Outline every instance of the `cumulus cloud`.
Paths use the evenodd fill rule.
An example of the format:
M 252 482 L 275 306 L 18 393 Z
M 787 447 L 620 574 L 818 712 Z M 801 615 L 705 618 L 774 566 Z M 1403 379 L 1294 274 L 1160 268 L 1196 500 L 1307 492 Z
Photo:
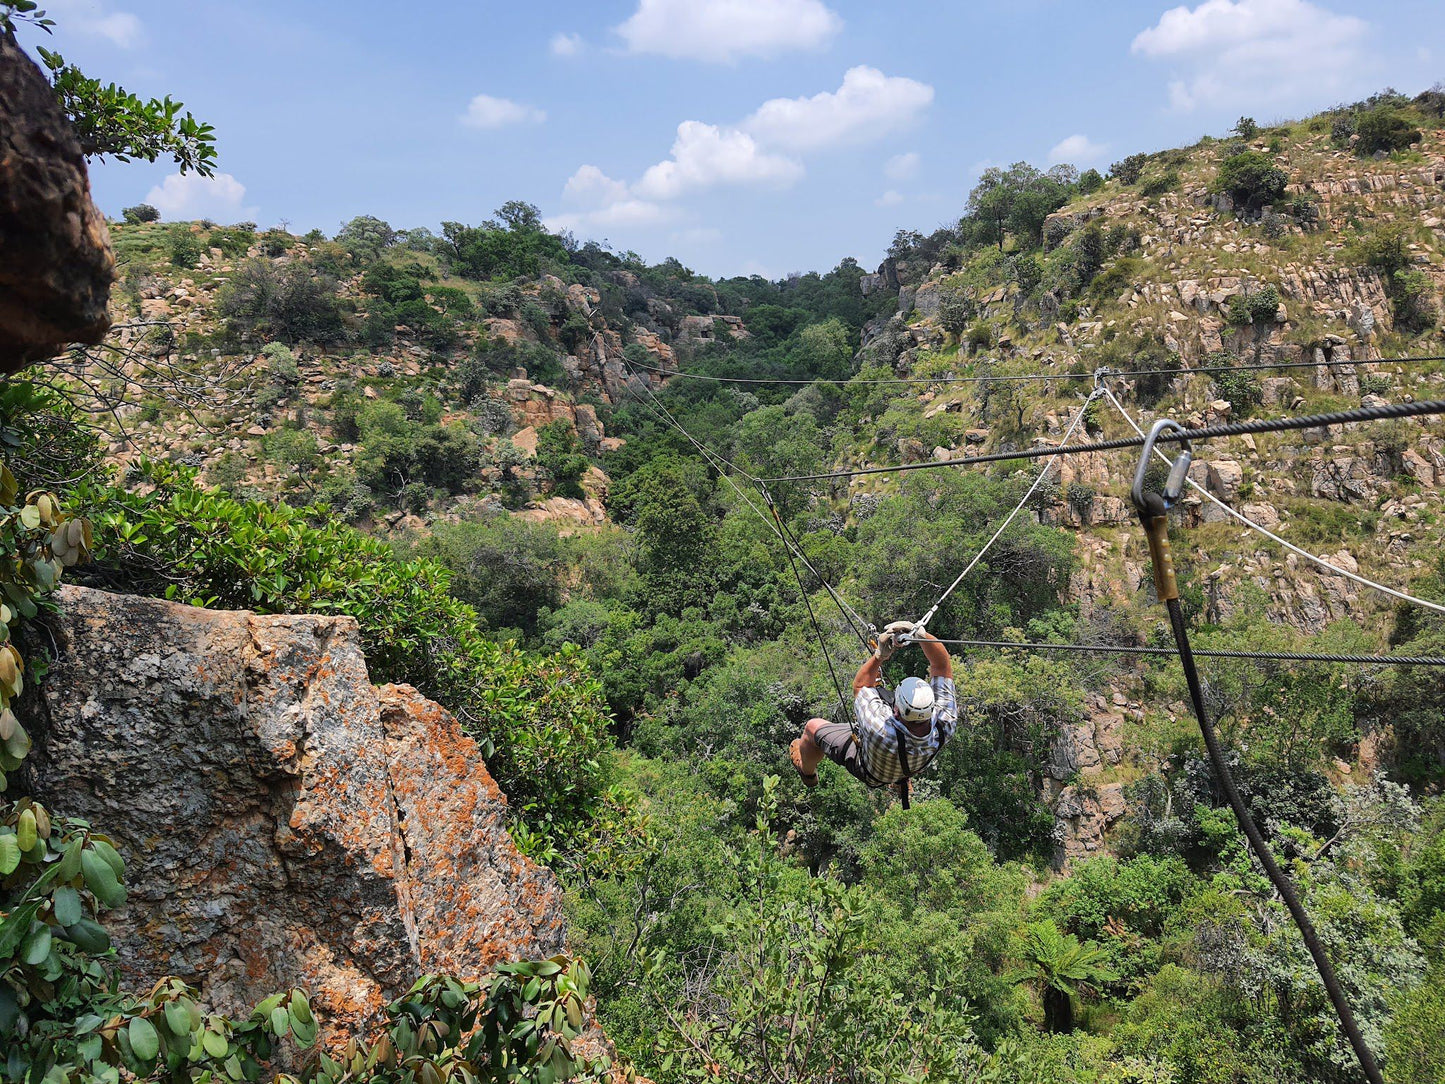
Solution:
M 1136 54 L 1177 65 L 1177 72 L 1169 85 L 1170 103 L 1179 110 L 1240 104 L 1259 110 L 1281 108 L 1306 96 L 1311 99 L 1358 81 L 1369 24 L 1357 17 L 1335 13 L 1307 0 L 1206 0 L 1195 7 L 1179 6 L 1164 12 L 1157 24 L 1137 34 L 1130 49 Z
M 841 29 L 842 20 L 819 0 L 640 0 L 637 11 L 616 29 L 632 52 L 711 62 L 731 62 L 746 56 L 769 57 L 791 51 L 820 49 Z
M 677 219 L 677 212 L 675 208 L 651 201 L 628 197 L 594 209 L 566 213 L 546 218 L 544 224 L 550 231 L 564 230 L 605 229 L 620 227 L 654 226 L 668 223 Z
M 904 201 L 904 197 L 900 192 L 891 189 L 886 191 L 874 201 L 876 206 L 885 208 L 898 205 Z
M 50 0 L 43 6 L 67 31 L 106 39 L 119 48 L 130 49 L 139 44 L 144 36 L 141 21 L 136 15 L 124 12 L 109 12 L 102 0 Z
M 765 143 L 802 151 L 884 136 L 913 119 L 930 104 L 935 94 L 932 86 L 904 77 L 891 77 L 874 68 L 861 65 L 848 70 L 838 90 L 801 98 L 768 100 L 743 122 L 741 127 Z
M 917 175 L 921 164 L 921 156 L 916 152 L 907 152 L 892 157 L 885 163 L 884 173 L 887 178 L 894 180 L 901 181 L 910 179 Z
M 674 199 L 686 192 L 724 184 L 766 184 L 785 186 L 803 176 L 803 166 L 794 159 L 764 151 L 749 133 L 690 120 L 680 123 L 669 159 L 648 168 L 634 188 L 638 195 L 651 199 Z
M 565 57 L 575 56 L 582 51 L 584 44 L 582 37 L 575 33 L 563 33 L 559 32 L 550 39 L 549 47 L 550 51 L 554 56 Z
M 620 202 L 628 196 L 628 186 L 623 182 L 612 179 L 598 167 L 588 164 L 579 168 L 569 179 L 564 187 L 564 198 L 573 203 L 585 205 L 602 205 Z
M 507 99 L 484 94 L 479 94 L 472 98 L 461 120 L 466 126 L 481 129 L 495 129 L 515 124 L 538 123 L 545 121 L 547 115 L 543 110 Z
M 178 173 L 167 176 L 160 185 L 152 187 L 143 201 L 157 208 L 164 218 L 175 221 L 193 220 L 206 218 L 226 223 L 256 219 L 257 207 L 244 205 L 246 189 L 233 175 L 223 173 L 208 178 L 193 173 L 183 174 Z
M 1074 134 L 1060 141 L 1049 151 L 1047 160 L 1050 165 L 1062 163 L 1079 164 L 1088 164 L 1100 159 L 1108 149 L 1107 144 L 1096 143 L 1083 134 Z

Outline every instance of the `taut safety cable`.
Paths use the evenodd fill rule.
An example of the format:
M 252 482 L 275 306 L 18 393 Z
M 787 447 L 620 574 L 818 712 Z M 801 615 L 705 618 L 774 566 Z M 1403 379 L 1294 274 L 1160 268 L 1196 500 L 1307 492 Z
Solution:
M 1316 415 L 1218 425 L 1163 434 L 1157 439 L 1168 442 L 1205 440 L 1236 436 L 1326 427 L 1332 425 L 1434 414 L 1445 414 L 1445 400 L 1431 400 L 1411 403 L 1387 404 Z M 926 462 L 812 474 L 772 477 L 759 480 L 766 483 L 833 480 L 858 476 L 895 473 L 1053 456 L 1061 453 L 1053 446 Z M 1140 447 L 1146 442 L 1143 436 L 1102 441 L 1072 446 L 1065 454 L 1078 454 Z
M 1102 387 L 1096 387 L 1077 411 L 1060 441 L 1055 455 L 1048 458 L 1038 475 L 1015 507 L 1007 516 L 994 533 L 953 582 L 940 596 L 918 622 L 917 627 L 925 628 L 941 606 L 987 553 L 1027 503 L 1052 468 L 1055 461 L 1086 416 L 1088 408 L 1102 393 Z
M 1363 655 L 1343 653 L 1305 653 L 1271 652 L 1215 649 L 1193 651 L 1193 656 L 1266 661 L 1339 663 L 1384 666 L 1445 666 L 1445 657 L 1418 656 Z M 996 641 L 961 639 L 937 639 L 941 644 L 986 648 L 1110 654 L 1125 654 L 1155 656 L 1178 656 L 1178 651 L 1170 648 L 1111 644 L 1057 644 L 1023 641 Z
M 1215 776 L 1266 875 L 1283 900 L 1311 956 L 1337 1014 L 1341 1026 L 1370 1084 L 1383 1084 L 1382 1073 L 1360 1030 L 1328 955 L 1290 879 L 1280 868 L 1240 794 L 1205 709 L 1202 687 L 1190 647 L 1168 537 L 1168 511 L 1181 494 L 1192 456 L 1191 446 L 1177 423 L 1166 419 L 1157 422 L 1146 437 L 1130 493 L 1148 538 L 1156 595 L 1166 605 L 1191 700 Z M 1157 440 L 1172 429 L 1175 439 L 1185 441 L 1161 493 L 1145 491 L 1145 476 Z
M 670 378 L 674 377 L 725 384 L 803 386 L 817 384 L 853 386 L 1048 381 L 1053 380 L 1085 380 L 1094 378 L 1092 372 L 1070 372 L 953 376 L 873 378 L 782 378 L 734 377 L 669 370 L 637 362 L 628 362 L 629 365 Z M 1345 365 L 1379 365 L 1445 361 L 1444 355 L 1373 359 L 1240 364 L 1191 367 L 1182 367 L 1176 370 L 1154 369 L 1111 371 L 1109 375 L 1119 377 L 1198 374 L 1233 371 L 1260 371 L 1317 368 Z
M 1445 613 L 1445 605 L 1438 604 L 1380 584 L 1342 568 L 1319 556 L 1315 555 L 1288 541 L 1233 508 L 1190 478 L 1185 478 L 1186 484 L 1236 520 L 1292 552 L 1335 574 L 1401 600 L 1441 613 Z M 1128 412 L 1105 386 L 1104 393 L 1116 410 L 1136 433 L 1143 437 L 1143 431 Z M 1156 448 L 1156 454 L 1167 463 L 1169 458 L 1160 450 Z
M 651 403 L 645 401 L 628 387 L 631 395 L 689 441 L 729 485 L 743 502 L 759 516 L 789 552 L 790 560 L 796 557 L 826 590 L 851 630 L 859 639 L 866 650 L 871 648 L 865 631 L 873 628 L 833 588 L 812 564 L 802 550 L 791 537 L 780 515 L 775 512 L 776 523 L 754 503 L 744 490 L 736 484 L 728 472 L 730 468 L 757 484 L 766 502 L 772 507 L 772 499 L 765 486 L 748 472 L 692 436 L 643 380 Z M 630 363 L 624 363 L 630 370 Z

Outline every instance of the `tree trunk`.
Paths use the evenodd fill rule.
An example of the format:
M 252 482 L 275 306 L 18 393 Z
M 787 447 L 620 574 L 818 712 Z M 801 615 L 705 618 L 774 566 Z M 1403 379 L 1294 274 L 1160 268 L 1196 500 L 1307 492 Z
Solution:
M 1072 1004 L 1068 994 L 1051 986 L 1044 989 L 1043 1002 L 1046 1029 L 1052 1033 L 1070 1033 L 1074 1027 Z
M 110 326 L 107 307 L 115 264 L 104 219 L 91 200 L 84 157 L 74 132 L 43 72 L 20 48 L 12 32 L 0 33 L 0 374 L 9 374 L 52 355 L 69 342 L 99 343 Z

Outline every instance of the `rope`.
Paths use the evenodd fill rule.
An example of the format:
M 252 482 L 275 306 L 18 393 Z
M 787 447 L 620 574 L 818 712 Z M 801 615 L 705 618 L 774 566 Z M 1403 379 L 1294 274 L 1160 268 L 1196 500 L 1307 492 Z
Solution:
M 920 628 L 925 628 L 941 606 L 986 554 L 1025 506 L 1051 469 L 1058 456 L 1057 452 L 1045 462 L 1043 468 L 1015 507 L 981 549 L 920 620 L 916 625 Z M 1059 443 L 1060 450 L 1066 445 L 1084 418 L 1088 408 L 1104 391 L 1100 386 L 1095 388 L 1078 410 Z
M 1068 372 L 961 376 L 905 377 L 869 379 L 847 378 L 755 378 L 733 377 L 668 370 L 643 363 L 632 362 L 627 364 L 668 377 L 678 377 L 709 382 L 748 385 L 795 385 L 829 384 L 855 386 L 930 384 L 945 383 L 1013 382 L 1092 379 L 1093 374 Z M 1445 356 L 1419 356 L 1384 359 L 1267 363 L 1189 367 L 1172 370 L 1156 369 L 1109 371 L 1111 377 L 1151 376 L 1174 372 L 1182 375 L 1231 371 L 1259 371 L 1329 367 L 1339 365 L 1377 365 L 1445 361 Z
M 1335 574 L 1401 600 L 1441 613 L 1445 613 L 1445 605 L 1431 602 L 1383 585 L 1351 572 L 1307 551 L 1272 532 L 1227 504 L 1191 478 L 1187 478 L 1187 484 L 1205 498 L 1247 527 L 1254 530 L 1290 551 Z M 1129 413 L 1108 389 L 1104 388 L 1104 392 L 1111 403 L 1132 429 L 1142 437 L 1144 433 Z M 1157 454 L 1167 463 L 1169 459 L 1163 452 L 1156 449 Z
M 1419 656 L 1364 655 L 1340 653 L 1306 653 L 1260 652 L 1233 650 L 1193 650 L 1193 656 L 1269 661 L 1342 663 L 1385 666 L 1389 665 L 1412 666 L 1445 666 L 1445 657 Z M 938 639 L 939 643 L 958 646 L 1022 650 L 1172 656 L 1178 656 L 1177 650 L 1159 647 L 1101 644 L 1053 644 L 1036 642 L 953 639 Z
M 1371 1050 L 1365 1042 L 1324 947 L 1290 880 L 1279 867 L 1242 798 L 1220 748 L 1218 739 L 1205 711 L 1201 685 L 1190 648 L 1182 609 L 1178 597 L 1170 597 L 1166 603 L 1193 706 L 1214 771 L 1242 829 L 1247 837 L 1267 876 L 1285 903 L 1312 957 L 1348 1040 L 1355 1052 L 1366 1078 L 1373 1084 L 1383 1084 L 1383 1078 Z
M 848 705 L 829 650 L 827 641 L 818 622 L 807 591 L 803 583 L 790 546 L 785 548 L 785 552 L 807 612 L 833 684 L 841 712 L 839 722 L 848 718 Z M 772 506 L 776 518 L 781 526 L 781 517 L 777 511 L 776 506 Z
M 628 391 L 637 401 L 678 431 L 691 443 L 737 494 L 741 500 L 759 516 L 783 544 L 791 560 L 794 554 L 827 591 L 852 631 L 866 650 L 870 649 L 867 635 L 859 629 L 871 629 L 871 625 L 846 603 L 809 561 L 806 555 L 791 537 L 766 488 L 754 476 L 693 437 L 643 381 L 651 403 L 636 395 L 628 383 Z M 774 509 L 774 516 L 771 520 L 733 480 L 724 467 L 731 468 L 758 485 L 768 505 Z
M 1359 422 L 1445 413 L 1445 400 L 1431 400 L 1411 403 L 1390 404 L 1315 415 L 1269 420 L 1265 419 L 1170 432 L 1158 436 L 1160 442 L 1200 441 L 1243 435 L 1288 431 Z M 768 483 L 832 480 L 867 475 L 895 473 L 1043 457 L 1061 454 L 1054 446 L 911 464 L 760 479 Z M 1145 437 L 1111 439 L 1067 448 L 1068 455 L 1142 447 Z

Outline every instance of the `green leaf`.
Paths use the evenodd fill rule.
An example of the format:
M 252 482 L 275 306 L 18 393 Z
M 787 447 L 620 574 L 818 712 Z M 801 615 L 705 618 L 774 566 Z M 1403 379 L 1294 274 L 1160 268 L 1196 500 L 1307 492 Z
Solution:
M 43 964 L 49 956 L 52 944 L 52 935 L 49 925 L 41 924 L 26 937 L 20 946 L 20 954 L 22 961 L 35 967 Z
M 170 1031 L 179 1038 L 189 1035 L 191 1028 L 191 1019 L 186 1007 L 182 1002 L 173 1000 L 166 1003 L 164 1009 L 165 1021 Z
M 92 955 L 99 955 L 109 950 L 111 942 L 108 933 L 100 924 L 89 919 L 82 919 L 66 928 L 66 937 L 81 949 Z
M 88 848 L 81 853 L 82 867 L 86 885 L 102 904 L 108 907 L 114 908 L 123 905 L 126 899 L 125 889 L 120 885 L 112 868 L 95 850 Z
M 7 876 L 12 873 L 18 868 L 21 857 L 21 850 L 13 832 L 6 832 L 0 835 L 0 876 Z
M 294 990 L 291 996 L 289 1006 L 291 1014 L 298 1022 L 307 1025 L 313 1025 L 315 1021 L 304 993 L 300 990 Z
M 149 1062 L 158 1055 L 160 1048 L 160 1038 L 154 1026 L 145 1017 L 133 1017 L 129 1023 L 128 1032 L 131 1046 L 137 1058 L 144 1062 Z
M 230 1044 L 225 1036 L 209 1029 L 201 1033 L 201 1041 L 203 1048 L 207 1054 L 214 1058 L 220 1058 L 226 1056 Z
M 52 895 L 52 907 L 56 921 L 63 926 L 69 926 L 80 921 L 83 916 L 83 909 L 81 897 L 75 889 L 67 885 L 57 888 Z
M 279 1038 L 284 1038 L 289 1029 L 290 1015 L 285 1007 L 277 1007 L 270 1013 L 270 1022 L 273 1033 Z

